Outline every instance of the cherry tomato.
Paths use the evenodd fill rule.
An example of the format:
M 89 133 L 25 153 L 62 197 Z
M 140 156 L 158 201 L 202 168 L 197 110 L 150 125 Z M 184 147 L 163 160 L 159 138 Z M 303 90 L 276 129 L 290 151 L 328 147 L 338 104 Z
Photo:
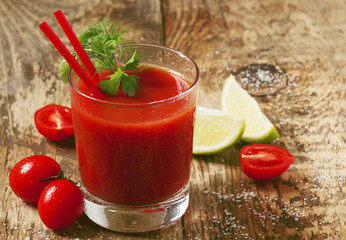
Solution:
M 72 112 L 71 108 L 53 104 L 50 104 L 36 111 L 35 114 L 34 119 L 37 130 L 44 136 L 49 139 L 53 141 L 61 141 L 66 139 L 74 135 L 74 129 L 72 117 Z
M 9 174 L 9 184 L 14 193 L 19 197 L 25 201 L 32 203 L 37 203 L 40 195 L 43 190 L 51 181 L 39 182 L 40 181 L 47 178 L 58 175 L 61 169 L 58 163 L 53 159 L 49 157 L 41 155 L 33 155 L 23 159 L 13 166 Z
M 263 181 L 264 180 L 269 180 L 279 176 L 294 162 L 294 157 L 289 152 L 282 148 L 277 146 L 266 144 L 251 144 L 253 145 L 248 145 L 242 148 L 240 154 L 240 164 L 243 171 L 247 176 L 255 180 Z
M 38 204 L 38 212 L 40 217 L 42 221 L 48 228 L 53 229 L 59 229 L 67 227 L 73 224 L 79 217 L 83 213 L 84 203 L 83 196 L 81 190 L 72 182 L 68 180 L 59 179 L 52 182 L 44 189 L 39 199 Z

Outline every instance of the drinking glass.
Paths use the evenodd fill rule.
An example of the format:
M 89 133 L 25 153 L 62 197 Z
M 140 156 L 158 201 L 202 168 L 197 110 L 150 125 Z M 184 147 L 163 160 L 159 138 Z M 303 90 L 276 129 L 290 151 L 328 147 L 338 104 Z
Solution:
M 123 232 L 142 232 L 156 230 L 171 225 L 183 215 L 188 207 L 189 197 L 189 179 L 192 154 L 193 126 L 198 88 L 199 74 L 198 66 L 192 59 L 178 51 L 162 46 L 146 44 L 137 44 L 136 48 L 138 53 L 142 56 L 141 65 L 159 68 L 179 76 L 186 80 L 190 86 L 187 90 L 173 97 L 152 102 L 140 103 L 120 103 L 99 99 L 84 93 L 78 88 L 79 78 L 70 69 L 69 80 L 71 102 L 75 131 L 75 137 L 79 170 L 85 202 L 85 213 L 94 222 L 106 228 Z

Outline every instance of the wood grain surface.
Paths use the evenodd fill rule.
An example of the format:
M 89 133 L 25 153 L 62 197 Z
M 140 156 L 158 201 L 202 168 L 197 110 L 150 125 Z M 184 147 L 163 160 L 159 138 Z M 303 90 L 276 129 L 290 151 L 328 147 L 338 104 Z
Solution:
M 346 67 L 346 2 L 342 0 L 260 0 L 161 0 L 122 0 L 63 0 L 59 1 L 39 0 L 0 0 L 0 169 L 0 239 L 227 239 L 346 239 L 346 153 L 345 149 Z M 133 29 L 127 36 L 137 42 L 162 44 L 176 49 L 192 57 L 200 67 L 201 72 L 199 105 L 220 108 L 220 98 L 223 82 L 230 74 L 234 74 L 241 85 L 256 98 L 262 109 L 278 130 L 281 136 L 274 144 L 284 147 L 295 156 L 295 163 L 277 179 L 264 182 L 253 181 L 242 173 L 239 163 L 239 152 L 243 144 L 239 143 L 220 153 L 212 155 L 194 156 L 192 164 L 191 179 L 190 205 L 182 219 L 167 229 L 141 234 L 123 234 L 110 231 L 97 226 L 84 215 L 71 227 L 57 231 L 47 229 L 40 220 L 36 206 L 23 202 L 13 194 L 8 184 L 8 173 L 15 163 L 28 155 L 43 154 L 55 158 L 72 178 L 78 179 L 76 153 L 73 139 L 57 143 L 47 140 L 38 133 L 33 122 L 33 117 L 36 110 L 50 103 L 70 105 L 68 89 L 58 78 L 59 54 L 40 31 L 37 25 L 46 20 L 68 46 L 68 42 L 52 14 L 59 9 L 63 11 L 77 33 L 93 20 L 109 18 Z

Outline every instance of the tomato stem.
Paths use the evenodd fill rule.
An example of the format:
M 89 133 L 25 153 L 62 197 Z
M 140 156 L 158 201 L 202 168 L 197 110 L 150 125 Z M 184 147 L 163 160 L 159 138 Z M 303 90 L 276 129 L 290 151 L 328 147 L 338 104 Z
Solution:
M 73 183 L 79 187 L 81 186 L 79 185 L 81 185 L 79 181 L 77 182 L 72 181 L 70 178 L 71 177 L 66 177 L 64 174 L 63 170 L 62 170 L 57 174 L 59 175 L 49 177 L 39 181 L 40 182 L 42 182 L 61 179 L 63 180 L 67 180 Z

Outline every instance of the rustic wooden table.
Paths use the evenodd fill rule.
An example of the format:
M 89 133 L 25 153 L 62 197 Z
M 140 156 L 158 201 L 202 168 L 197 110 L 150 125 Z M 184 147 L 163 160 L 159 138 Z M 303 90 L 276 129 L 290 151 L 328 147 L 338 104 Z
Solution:
M 260 0 L 218 0 L 188 0 L 184 1 L 168 0 L 74 0 L 51 1 L 47 0 L 0 0 L 0 160 L 0 197 L 0 239 L 223 239 L 346 239 L 346 233 L 346 178 L 345 135 L 346 77 L 346 2 L 342 0 Z M 280 139 L 274 143 L 283 146 L 295 156 L 295 163 L 275 181 L 255 182 L 243 174 L 239 165 L 240 143 L 216 155 L 194 156 L 192 165 L 190 206 L 182 219 L 167 229 L 141 234 L 121 234 L 98 227 L 84 215 L 72 226 L 58 231 L 49 230 L 41 222 L 35 206 L 23 202 L 13 194 L 8 184 L 8 174 L 14 164 L 28 155 L 42 154 L 54 157 L 73 178 L 78 178 L 75 147 L 72 140 L 56 143 L 47 140 L 38 133 L 34 126 L 33 117 L 36 110 L 50 103 L 69 105 L 68 87 L 58 80 L 58 64 L 61 57 L 38 28 L 39 23 L 47 21 L 67 45 L 68 41 L 52 14 L 61 8 L 78 34 L 90 21 L 108 17 L 132 29 L 128 37 L 138 42 L 162 44 L 179 50 L 191 56 L 199 65 L 201 73 L 199 105 L 220 108 L 220 95 L 224 80 L 233 72 L 238 81 L 256 98 L 263 110 L 281 134 Z M 254 81 L 264 83 L 266 87 L 259 89 L 252 87 Z

